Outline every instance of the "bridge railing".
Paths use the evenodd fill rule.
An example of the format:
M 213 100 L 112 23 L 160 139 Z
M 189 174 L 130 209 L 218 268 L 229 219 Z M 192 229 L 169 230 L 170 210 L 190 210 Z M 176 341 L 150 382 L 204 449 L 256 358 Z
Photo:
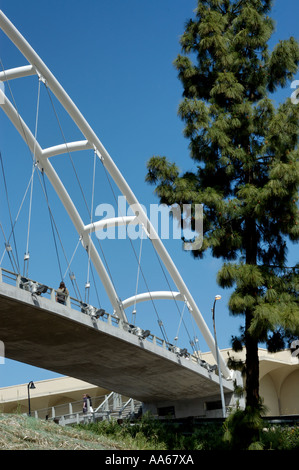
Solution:
M 109 420 L 113 415 L 116 419 L 131 416 L 136 412 L 136 407 L 140 407 L 141 404 L 130 398 L 124 397 L 117 393 L 112 392 L 108 395 L 104 395 L 95 397 L 92 397 L 92 408 L 88 402 L 87 412 L 83 414 L 83 404 L 82 400 L 72 402 L 45 408 L 33 411 L 36 419 L 43 419 L 51 421 L 55 421 L 62 425 L 84 422 L 88 422 L 105 419 Z
M 83 400 L 79 400 L 77 401 L 71 402 L 44 408 L 35 411 L 35 417 L 41 419 L 46 419 L 53 420 L 62 416 L 66 416 L 75 414 L 79 413 L 83 413 Z M 103 396 L 92 397 L 92 401 L 93 407 L 97 407 L 106 400 L 106 395 L 101 395 Z M 90 408 L 88 404 L 88 410 L 90 413 Z
M 88 315 L 99 321 L 103 321 L 110 325 L 121 328 L 137 336 L 142 340 L 150 341 L 153 344 L 159 346 L 172 352 L 178 356 L 183 357 L 206 368 L 210 372 L 217 373 L 217 365 L 211 365 L 200 359 L 199 353 L 189 353 L 186 348 L 182 349 L 160 338 L 153 334 L 148 330 L 144 330 L 128 323 L 126 323 L 115 315 L 109 313 L 102 309 L 98 309 L 79 300 L 71 296 L 66 296 L 66 306 L 73 309 Z M 20 275 L 6 269 L 0 267 L 0 281 L 29 291 L 33 294 L 41 295 L 55 302 L 57 290 L 39 283 L 30 279 L 25 278 Z

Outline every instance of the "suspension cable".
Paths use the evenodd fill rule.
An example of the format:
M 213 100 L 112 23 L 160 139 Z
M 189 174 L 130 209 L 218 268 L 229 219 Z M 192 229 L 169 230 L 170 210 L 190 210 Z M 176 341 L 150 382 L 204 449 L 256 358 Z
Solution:
M 0 265 L 2 264 L 2 262 L 5 252 L 7 252 L 8 256 L 12 266 L 13 271 L 17 273 L 18 271 L 17 266 L 13 252 L 11 247 L 5 235 L 5 233 L 1 222 L 0 221 L 1 230 L 4 237 L 5 243 L 5 248 L 4 253 L 2 257 Z
M 22 200 L 17 214 L 12 228 L 9 235 L 7 239 L 7 243 L 9 243 L 9 241 L 13 233 L 13 231 L 15 227 L 22 208 L 27 195 L 27 193 L 30 187 L 31 183 L 32 175 L 31 176 L 29 182 L 26 189 Z M 6 251 L 7 251 L 5 248 L 0 261 L 0 265 L 1 265 Z
M 45 85 L 48 94 L 51 105 L 59 127 L 64 143 L 67 149 L 67 153 L 73 169 L 78 185 L 88 213 L 91 220 L 92 218 L 92 211 L 91 214 L 81 183 L 72 158 L 71 153 L 68 149 L 68 145 L 58 116 L 51 94 L 46 83 Z M 86 298 L 86 293 L 90 286 L 89 279 L 89 269 L 91 269 L 90 262 L 89 248 L 88 251 L 88 268 L 87 281 L 85 285 L 85 300 Z M 104 254 L 101 246 L 99 241 L 99 245 L 101 249 L 102 254 L 104 258 L 107 269 L 109 272 L 111 281 L 113 284 L 113 280 Z M 93 276 L 94 285 L 96 292 L 98 298 L 98 295 L 96 285 Z M 93 206 L 93 201 L 92 204 Z
M 86 207 L 89 215 L 90 217 L 90 213 L 87 201 L 77 172 L 72 158 L 71 153 L 68 149 L 67 141 L 66 140 L 56 109 L 50 92 L 46 83 L 45 84 L 45 85 L 50 101 L 55 116 L 62 136 L 65 145 L 67 149 L 67 153 L 69 157 L 71 164 L 77 180 L 79 187 L 81 193 Z
M 37 105 L 36 109 L 35 132 L 34 141 L 33 160 L 32 171 L 31 186 L 30 195 L 29 208 L 28 219 L 27 238 L 26 249 L 24 257 L 24 277 L 25 275 L 25 267 L 27 264 L 26 277 L 28 277 L 29 261 L 29 238 L 31 221 L 32 207 L 33 189 L 34 173 L 36 165 L 36 161 L 35 154 L 36 150 L 37 134 L 38 122 L 39 114 L 40 92 L 40 84 L 41 80 L 39 78 L 38 87 Z
M 93 166 L 92 185 L 92 196 L 91 200 L 90 221 L 90 226 L 89 241 L 91 241 L 92 226 L 93 220 L 93 214 L 94 196 L 95 180 L 96 160 L 96 153 L 94 150 L 94 162 Z M 87 248 L 88 254 L 88 256 L 87 277 L 85 289 L 85 295 L 87 299 L 88 297 L 87 303 L 89 302 L 90 284 L 89 278 L 90 264 L 90 243 L 89 243 Z
M 35 165 L 33 162 L 32 169 L 31 187 L 30 194 L 29 208 L 28 217 L 27 238 L 25 254 L 24 255 L 24 260 L 23 275 L 27 277 L 28 277 L 29 263 L 29 238 L 31 219 L 32 204 L 33 186 L 33 179 L 35 167 Z M 25 272 L 25 268 L 26 270 L 26 275 Z M 27 265 L 27 270 L 26 268 Z
M 153 306 L 155 312 L 157 317 L 158 324 L 160 328 L 163 337 L 165 341 L 169 343 L 164 325 L 159 315 L 153 298 L 152 297 L 151 292 L 149 288 L 144 274 L 141 266 L 139 263 L 140 271 L 140 272 L 144 281 Z M 113 195 L 116 204 L 117 206 L 117 201 L 115 193 L 113 188 L 107 171 L 103 162 L 102 162 L 107 179 Z M 134 247 L 130 236 L 128 236 L 135 257 L 138 264 L 138 258 Z M 127 236 L 128 234 L 128 229 L 126 225 Z M 124 215 L 121 216 L 124 217 Z
M 175 303 L 177 310 L 181 318 L 181 313 L 176 299 L 175 298 L 167 277 L 165 271 L 163 267 L 160 259 L 152 243 L 153 248 L 159 263 L 170 291 L 172 292 L 173 299 Z M 183 323 L 185 328 L 185 330 L 188 336 L 190 345 L 193 347 L 192 340 L 189 333 L 188 329 L 182 317 L 180 321 L 184 322 Z M 151 242 L 153 241 L 151 240 L 150 240 Z
M 191 322 L 193 331 L 193 339 L 194 340 L 190 341 L 191 347 L 192 347 L 195 354 L 197 353 L 201 358 L 201 352 L 198 338 L 195 331 L 194 319 L 191 313 L 192 312 L 188 312 L 190 313 Z
M 9 202 L 8 191 L 6 180 L 2 155 L 1 151 L 0 150 L 0 155 L 1 165 L 3 177 L 4 185 L 5 189 L 6 197 L 10 220 L 12 233 L 14 242 L 16 257 L 16 263 L 17 271 L 20 275 L 19 263 L 18 254 L 15 236 L 14 229 L 14 227 L 12 219 L 11 211 Z
M 53 213 L 50 207 L 49 200 L 47 194 L 44 175 L 44 173 L 42 170 L 43 181 L 44 185 L 43 189 L 48 208 L 51 222 L 51 224 L 53 235 L 56 251 L 59 268 L 61 277 L 61 280 L 63 280 L 65 276 L 62 276 L 62 272 L 60 260 L 55 236 L 54 227 L 57 234 L 58 239 L 68 267 L 70 266 L 70 262 L 68 260 L 62 241 L 56 224 L 54 218 Z M 80 300 L 82 301 L 79 289 L 74 274 L 72 274 L 74 273 L 70 274 L 70 279 L 72 283 L 75 293 Z
M 71 258 L 67 265 L 67 267 L 63 277 L 64 279 L 66 276 L 68 271 L 70 271 L 71 274 L 70 267 L 77 250 L 79 245 L 81 241 L 81 237 L 79 237 L 79 239 L 73 253 Z
M 175 341 L 176 343 L 179 337 L 179 333 L 181 325 L 183 318 L 184 313 L 186 305 L 186 302 L 184 302 L 183 308 L 181 314 L 179 323 L 176 336 L 175 339 Z
M 44 175 L 44 171 L 42 171 L 42 175 L 44 187 L 44 191 L 48 208 L 50 219 L 52 231 L 53 238 L 56 252 L 57 260 L 59 268 L 61 282 L 63 280 L 63 276 L 61 266 L 58 250 L 55 234 L 54 227 L 54 221 L 53 216 L 49 203 L 45 181 Z
M 137 276 L 136 283 L 135 296 L 134 305 L 132 313 L 132 323 L 135 324 L 136 314 L 136 300 L 138 289 L 139 280 L 140 270 L 141 259 L 143 240 L 144 230 L 142 226 L 142 235 L 140 243 L 139 257 L 138 261 Z
M 22 137 L 24 138 L 25 142 L 30 154 L 31 159 L 34 163 L 34 159 L 32 153 L 32 152 L 27 139 L 27 135 L 24 128 L 22 119 L 21 118 L 12 89 L 10 85 L 10 81 L 8 79 L 7 81 L 6 73 L 1 57 L 0 58 L 0 62 L 2 70 L 4 73 L 5 80 L 11 96 L 14 106 L 15 110 L 16 110 L 20 126 L 22 130 Z M 14 227 L 16 223 L 16 219 L 14 224 L 12 227 L 11 233 L 9 237 L 12 235 L 15 243 L 15 240 Z M 19 264 L 17 251 L 16 244 L 16 242 L 15 245 L 17 259 L 17 263 L 18 267 L 17 272 L 20 274 Z M 25 195 L 22 202 L 22 204 L 23 204 L 25 197 Z M 20 209 L 18 214 L 19 216 L 20 211 Z
M 81 293 L 80 295 L 80 290 L 77 283 L 75 274 L 70 269 L 70 267 L 78 247 L 81 242 L 81 237 L 79 237 L 79 239 L 72 256 L 70 261 L 67 260 L 66 255 L 65 256 L 67 263 L 67 267 L 63 278 L 64 280 L 66 276 L 68 271 L 69 271 L 69 277 L 73 286 L 76 297 L 82 302 Z
M 93 282 L 95 290 L 98 303 L 99 307 L 102 308 L 101 305 L 100 299 L 98 293 L 97 287 L 94 274 L 93 269 L 91 264 L 90 269 L 92 275 L 93 281 Z

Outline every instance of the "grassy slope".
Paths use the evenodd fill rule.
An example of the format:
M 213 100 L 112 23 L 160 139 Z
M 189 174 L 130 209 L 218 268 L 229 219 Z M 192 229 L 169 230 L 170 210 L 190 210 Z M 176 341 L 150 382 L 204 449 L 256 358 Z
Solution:
M 90 432 L 76 429 L 71 427 L 62 427 L 52 422 L 39 420 L 22 415 L 0 414 L 0 450 L 98 450 L 121 449 L 118 445 L 111 442 L 105 437 L 96 436 Z

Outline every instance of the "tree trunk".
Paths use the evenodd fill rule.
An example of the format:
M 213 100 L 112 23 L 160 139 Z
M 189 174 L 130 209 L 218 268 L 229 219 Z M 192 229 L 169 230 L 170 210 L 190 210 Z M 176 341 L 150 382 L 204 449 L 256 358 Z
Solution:
M 256 409 L 259 404 L 259 369 L 258 346 L 258 341 L 249 334 L 248 331 L 252 319 L 252 315 L 250 311 L 246 312 L 245 336 L 246 358 L 246 406 Z
M 258 346 L 258 340 L 253 337 L 249 332 L 250 325 L 253 318 L 253 312 L 248 308 L 245 313 L 245 336 L 246 358 L 246 406 L 256 409 L 259 404 L 259 369 Z M 255 219 L 248 219 L 246 225 L 246 264 L 255 265 L 257 264 L 257 237 Z M 255 291 L 250 293 L 254 296 L 257 294 Z

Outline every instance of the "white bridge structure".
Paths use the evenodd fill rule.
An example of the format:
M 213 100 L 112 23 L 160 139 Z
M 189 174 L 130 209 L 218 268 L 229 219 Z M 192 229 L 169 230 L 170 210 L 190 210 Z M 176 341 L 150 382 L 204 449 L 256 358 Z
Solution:
M 223 387 L 227 406 L 233 396 L 235 375 L 227 366 L 197 305 L 153 225 L 122 174 L 96 134 L 58 81 L 38 55 L 7 17 L 0 10 L 0 28 L 28 62 L 15 68 L 0 70 L 0 81 L 7 85 L 12 80 L 20 80 L 33 75 L 52 92 L 85 138 L 78 141 L 64 142 L 44 149 L 3 89 L 0 86 L 0 107 L 24 140 L 32 153 L 36 169 L 47 177 L 62 203 L 97 273 L 112 305 L 97 313 L 88 311 L 88 304 L 75 310 L 70 304 L 60 305 L 55 302 L 54 291 L 46 286 L 45 291 L 37 292 L 31 288 L 39 284 L 20 277 L 20 273 L 11 273 L 13 280 L 11 284 L 4 282 L 8 272 L 3 270 L 0 281 L 0 339 L 5 343 L 5 356 L 105 386 L 115 391 L 140 400 L 151 406 L 167 406 L 189 400 L 195 407 L 192 411 L 185 409 L 186 414 L 198 413 L 199 401 L 207 401 L 207 397 L 219 400 L 221 387 Z M 132 294 L 121 300 L 91 235 L 104 227 L 133 224 L 140 224 L 175 285 L 176 291 L 152 291 Z M 84 150 L 92 150 L 125 198 L 134 215 L 84 223 L 69 193 L 51 163 L 51 157 Z M 131 326 L 126 313 L 127 308 L 142 302 L 151 302 L 156 299 L 172 299 L 183 303 L 190 312 L 220 368 L 219 372 L 201 363 L 196 355 L 180 354 L 181 349 L 171 350 L 172 345 L 158 342 L 150 333 Z M 74 344 L 75 339 L 89 359 L 83 364 L 80 352 Z M 127 365 L 126 357 L 130 357 L 130 373 Z M 23 320 L 28 315 L 28 322 Z M 49 332 L 46 336 L 44 328 Z

